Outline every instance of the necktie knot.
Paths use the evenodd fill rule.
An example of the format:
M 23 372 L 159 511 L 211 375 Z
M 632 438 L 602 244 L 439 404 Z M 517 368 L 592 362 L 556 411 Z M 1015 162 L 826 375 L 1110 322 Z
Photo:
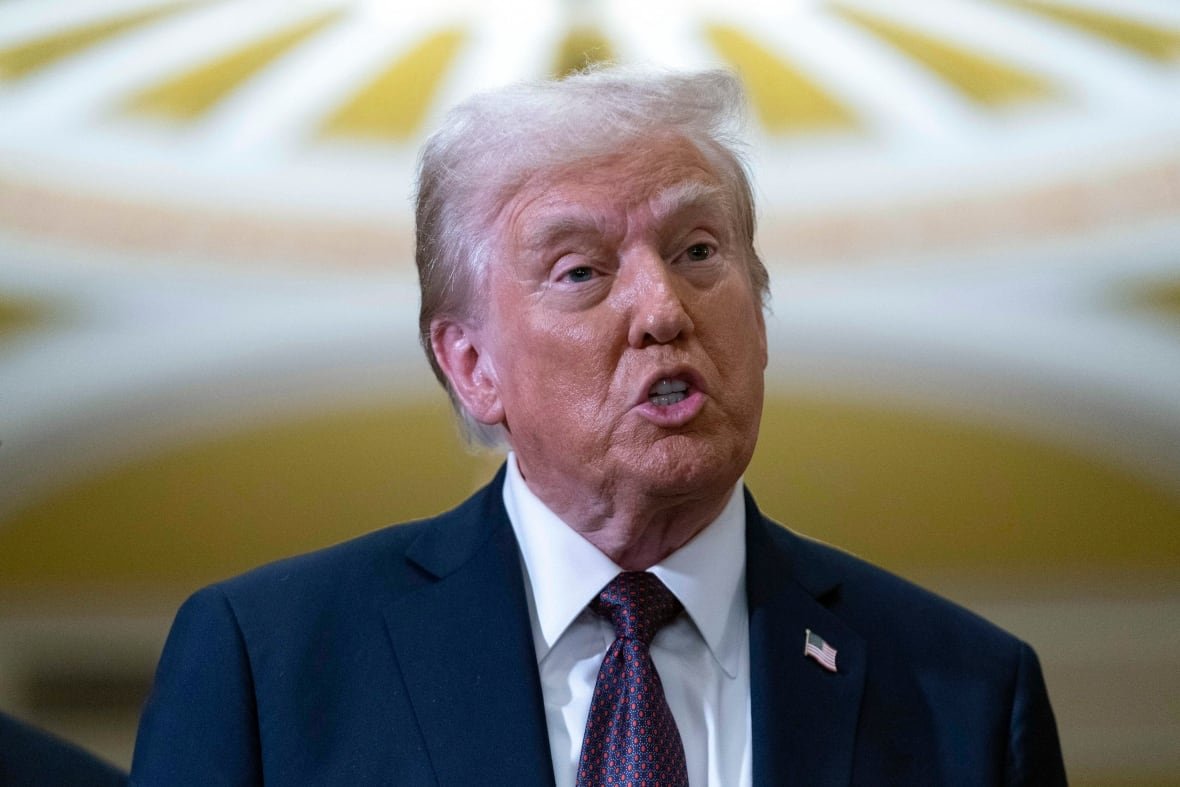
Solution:
M 657 632 L 679 614 L 684 607 L 669 589 L 654 575 L 647 572 L 623 572 L 616 576 L 591 603 L 591 610 L 613 624 L 617 638 L 637 640 L 645 646 L 649 645 Z

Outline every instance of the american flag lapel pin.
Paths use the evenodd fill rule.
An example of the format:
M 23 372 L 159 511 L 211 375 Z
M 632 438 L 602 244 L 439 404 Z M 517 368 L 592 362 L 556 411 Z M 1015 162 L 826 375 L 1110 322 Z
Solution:
M 806 629 L 805 638 L 804 655 L 813 659 L 830 672 L 837 672 L 837 650 L 830 645 L 821 637 L 810 630 Z

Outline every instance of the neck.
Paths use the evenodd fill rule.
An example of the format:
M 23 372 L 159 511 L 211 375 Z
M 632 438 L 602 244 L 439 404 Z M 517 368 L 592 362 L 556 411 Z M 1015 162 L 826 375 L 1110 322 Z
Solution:
M 645 511 L 617 512 L 615 516 L 601 518 L 595 521 L 570 526 L 622 568 L 631 571 L 643 571 L 659 563 L 692 539 L 721 513 L 727 501 L 723 499 L 709 508 L 707 513 L 699 509 L 688 515 L 665 512 L 653 515 Z

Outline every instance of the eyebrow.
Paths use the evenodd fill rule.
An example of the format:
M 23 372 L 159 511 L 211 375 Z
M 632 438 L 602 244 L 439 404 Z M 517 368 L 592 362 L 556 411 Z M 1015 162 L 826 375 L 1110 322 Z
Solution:
M 579 213 L 575 209 L 568 214 L 551 217 L 533 227 L 527 227 L 522 242 L 524 247 L 534 249 L 547 247 L 564 238 L 582 235 L 598 235 L 597 223 L 594 219 Z
M 726 190 L 717 185 L 693 180 L 686 180 L 663 189 L 650 201 L 654 217 L 661 222 L 680 213 L 697 208 L 719 206 L 725 211 L 729 212 L 729 202 Z
M 731 212 L 726 190 L 717 185 L 694 180 L 685 180 L 662 189 L 650 201 L 652 211 L 657 223 L 665 222 L 676 215 L 696 209 L 718 206 L 727 214 Z M 551 216 L 533 226 L 525 228 L 521 244 L 526 248 L 545 248 L 563 239 L 584 236 L 598 236 L 602 233 L 597 221 L 574 206 L 567 213 Z

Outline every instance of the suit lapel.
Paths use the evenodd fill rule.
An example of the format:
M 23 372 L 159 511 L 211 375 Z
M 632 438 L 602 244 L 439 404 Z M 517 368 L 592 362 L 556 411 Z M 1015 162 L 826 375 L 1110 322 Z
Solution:
M 386 620 L 399 666 L 440 785 L 484 784 L 491 774 L 504 783 L 553 784 L 552 768 L 541 692 L 517 546 L 500 497 L 502 474 L 468 504 L 447 516 L 456 520 L 425 534 L 406 554 L 436 579 L 389 603 Z
M 554 784 L 543 705 L 517 545 L 500 498 L 502 475 L 450 516 L 450 527 L 430 530 L 406 555 L 434 579 L 388 603 L 386 621 L 398 663 L 440 785 L 480 784 L 492 774 L 505 783 Z M 762 516 L 747 493 L 747 589 L 750 623 L 753 778 L 754 784 L 848 785 L 851 780 L 855 738 L 866 669 L 866 651 L 863 639 L 822 603 L 838 590 L 838 579 L 824 576 L 822 568 L 793 565 L 791 544 L 798 538 Z M 810 628 L 838 650 L 838 672 L 831 673 L 803 654 L 805 630 Z
M 797 538 L 762 516 L 747 493 L 747 587 L 750 622 L 751 683 L 751 711 L 754 742 L 753 778 L 754 784 L 797 784 L 824 787 L 851 783 L 854 745 L 866 669 L 865 641 L 821 603 L 838 589 L 838 578 L 825 577 L 814 567 L 793 566 L 790 542 Z M 816 632 L 838 651 L 836 673 L 829 672 L 803 653 L 806 628 Z

